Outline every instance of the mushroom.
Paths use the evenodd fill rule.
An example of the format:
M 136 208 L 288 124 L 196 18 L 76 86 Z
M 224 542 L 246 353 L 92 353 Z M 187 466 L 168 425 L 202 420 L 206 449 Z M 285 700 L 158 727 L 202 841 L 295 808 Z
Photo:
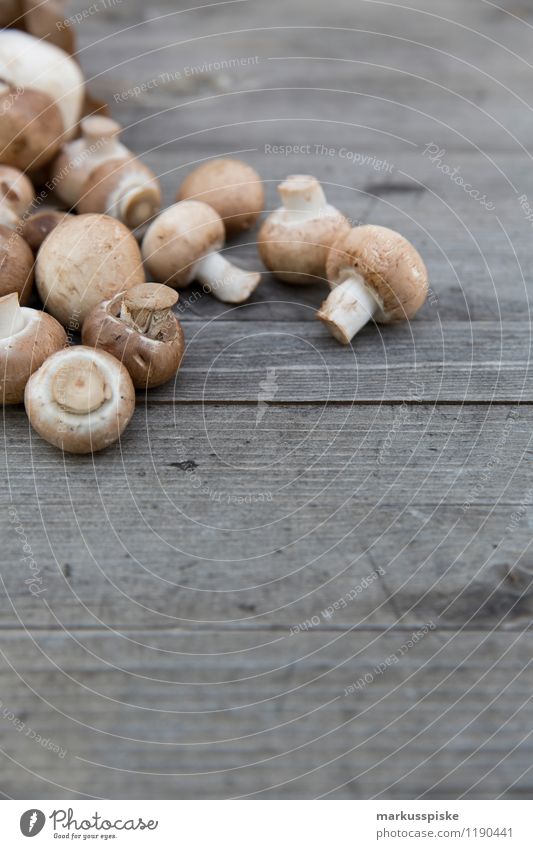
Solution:
M 80 213 L 100 212 L 105 213 L 121 221 L 132 230 L 143 225 L 159 212 L 162 200 L 160 186 L 153 172 L 136 158 L 123 161 L 113 160 L 104 162 L 94 169 L 84 184 L 77 208 Z
M 20 0 L 3 0 L 0 3 L 0 27 L 4 28 L 18 23 L 21 16 Z
M 19 227 L 22 218 L 34 201 L 35 196 L 32 184 L 28 178 L 19 170 L 6 165 L 0 165 L 0 224 L 14 229 Z
M 261 274 L 244 270 L 233 265 L 219 253 L 224 244 L 224 225 L 218 213 L 211 207 L 203 202 L 191 200 L 179 202 L 162 212 L 149 226 L 142 243 L 142 252 L 151 275 L 156 281 L 180 288 L 187 286 L 193 279 L 199 280 L 205 288 L 221 300 L 230 303 L 243 303 L 257 287 Z
M 95 307 L 85 319 L 82 330 L 82 341 L 84 345 L 101 348 L 114 356 L 124 364 L 137 388 L 144 389 L 161 385 L 171 378 L 178 370 L 184 351 L 184 336 L 180 323 L 171 311 L 178 299 L 178 293 L 162 284 L 145 283 L 134 287 Z
M 21 303 L 24 307 L 28 302 L 33 284 L 34 274 L 33 270 L 34 262 L 32 251 L 26 242 L 16 231 L 0 224 L 0 297 L 13 293 L 17 294 Z
M 0 162 L 16 167 L 22 170 L 35 171 L 48 163 L 56 154 L 59 149 L 64 129 L 63 120 L 59 107 L 48 94 L 37 90 L 11 86 L 0 80 Z
M 19 306 L 18 293 L 11 293 L 0 298 L 0 397 L 3 405 L 22 403 L 24 396 L 24 391 L 31 374 L 39 368 L 46 359 L 66 345 L 67 339 L 64 329 L 53 317 L 41 311 Z
M 66 140 L 74 135 L 81 113 L 84 96 L 84 81 L 82 72 L 75 60 L 59 47 L 15 29 L 0 30 L 0 79 L 14 87 L 26 91 L 32 89 L 45 93 L 58 107 L 62 116 L 63 129 Z
M 113 120 L 101 115 L 91 115 L 80 121 L 81 137 L 64 145 L 53 165 L 53 181 L 58 195 L 67 206 L 75 207 L 82 196 L 84 186 L 92 171 L 102 163 L 111 160 L 128 160 L 134 156 L 119 140 L 121 126 Z
M 68 213 L 53 209 L 44 209 L 24 219 L 20 233 L 35 254 L 36 254 L 40 248 L 44 240 L 53 229 L 66 218 L 71 219 L 74 217 Z
M 258 238 L 259 253 L 265 266 L 280 279 L 291 284 L 307 284 L 315 278 L 324 278 L 328 251 L 335 240 L 350 229 L 349 221 L 335 208 L 327 203 L 322 187 L 317 179 L 308 175 L 291 175 L 277 187 L 284 204 L 268 216 L 261 227 Z
M 245 162 L 235 159 L 215 159 L 201 165 L 190 173 L 183 182 L 177 194 L 176 201 L 195 199 L 208 204 L 220 215 L 224 223 L 227 236 L 229 237 L 251 228 L 264 208 L 264 190 L 263 183 L 258 173 Z
M 327 277 L 332 290 L 317 314 L 318 318 L 326 324 L 336 339 L 345 344 L 349 344 L 354 335 L 372 318 L 379 323 L 393 323 L 412 318 L 426 300 L 428 289 L 428 275 L 424 262 L 412 244 L 398 233 L 385 227 L 373 225 L 355 227 L 332 246 L 327 261 Z
M 53 229 L 40 248 L 36 261 L 36 281 L 39 294 L 46 308 L 62 323 L 68 325 L 74 317 L 81 322 L 95 305 L 108 298 L 145 280 L 140 251 L 134 236 L 123 224 L 106 215 L 87 214 L 67 217 Z
M 30 423 L 43 439 L 64 451 L 76 454 L 92 453 L 103 449 L 118 440 L 132 417 L 135 405 L 135 391 L 130 377 L 125 367 L 116 359 L 105 351 L 81 346 L 77 346 L 60 351 L 49 358 L 29 380 L 25 389 L 24 402 Z

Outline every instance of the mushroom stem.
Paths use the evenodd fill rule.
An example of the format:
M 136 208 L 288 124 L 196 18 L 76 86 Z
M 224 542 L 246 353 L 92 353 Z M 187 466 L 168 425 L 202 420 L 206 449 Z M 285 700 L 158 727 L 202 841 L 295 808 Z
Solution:
M 125 292 L 122 301 L 120 311 L 120 320 L 142 334 L 154 340 L 160 338 L 164 331 L 168 331 L 168 320 L 172 313 L 172 308 L 178 300 L 178 293 L 166 286 L 148 283 L 136 286 Z M 176 330 L 175 325 L 171 328 L 175 336 Z
M 240 303 L 245 301 L 255 289 L 260 282 L 260 273 L 246 271 L 234 265 L 216 251 L 207 255 L 198 262 L 195 268 L 194 275 L 208 290 L 220 300 L 229 303 Z
M 53 378 L 52 391 L 53 397 L 56 402 L 64 411 L 79 415 L 86 415 L 99 409 L 111 396 L 110 388 L 106 384 L 105 376 L 95 363 L 90 361 L 65 365 L 59 369 Z
M 19 304 L 18 293 L 12 293 L 0 298 L 0 339 L 4 339 L 12 336 L 22 330 L 25 325 L 24 314 L 22 309 Z
M 277 187 L 281 197 L 284 209 L 290 214 L 290 218 L 299 221 L 316 217 L 328 205 L 321 185 L 316 178 L 306 175 L 291 175 Z
M 120 199 L 118 204 L 119 212 L 118 218 L 131 229 L 135 229 L 144 224 L 152 217 L 157 210 L 157 203 L 154 203 L 153 190 L 148 186 L 143 186 L 139 185 L 127 190 Z
M 366 285 L 362 277 L 354 275 L 333 289 L 318 311 L 317 316 L 323 323 L 327 325 L 334 337 L 343 344 L 349 344 L 352 338 L 366 325 L 379 309 L 378 301 Z

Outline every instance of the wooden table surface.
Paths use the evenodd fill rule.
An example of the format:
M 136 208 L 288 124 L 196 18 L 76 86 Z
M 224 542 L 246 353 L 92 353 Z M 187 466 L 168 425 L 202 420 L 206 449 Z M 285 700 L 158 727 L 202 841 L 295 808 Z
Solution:
M 0 735 L 3 795 L 18 798 L 530 798 L 533 791 L 532 552 L 533 504 L 530 298 L 533 251 L 533 5 L 525 0 L 397 0 L 228 0 L 214 3 L 77 0 L 80 60 L 94 94 L 106 99 L 125 128 L 124 141 L 160 175 L 167 204 L 194 165 L 220 155 L 241 155 L 265 177 L 268 210 L 277 206 L 276 184 L 291 172 L 319 176 L 331 201 L 353 220 L 391 226 L 412 240 L 428 263 L 432 288 L 427 304 L 408 326 L 367 328 L 345 349 L 313 317 L 327 290 L 323 283 L 294 289 L 266 276 L 249 304 L 227 307 L 193 287 L 181 295 L 187 353 L 177 381 L 138 399 L 137 412 L 120 445 L 93 457 L 64 457 L 30 431 L 23 409 L 5 409 L 1 480 Z M 260 268 L 253 231 L 227 247 L 227 255 L 251 269 Z

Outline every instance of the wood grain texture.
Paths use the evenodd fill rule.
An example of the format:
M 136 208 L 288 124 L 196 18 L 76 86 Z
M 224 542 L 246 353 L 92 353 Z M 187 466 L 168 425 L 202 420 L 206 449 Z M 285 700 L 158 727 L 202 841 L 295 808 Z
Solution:
M 314 317 L 328 290 L 325 281 L 294 289 L 266 273 L 249 303 L 233 309 L 191 286 L 179 296 L 188 350 L 177 380 L 143 397 L 120 445 L 92 458 L 63 457 L 32 433 L 21 409 L 4 410 L 0 481 L 0 792 L 15 798 L 458 798 L 531 798 L 532 509 L 531 434 L 533 429 L 530 304 L 533 239 L 527 204 L 533 205 L 531 66 L 532 10 L 525 3 L 452 0 L 369 1 L 243 0 L 202 5 L 176 0 L 107 4 L 84 16 L 85 0 L 76 0 L 68 11 L 81 13 L 78 56 L 94 94 L 108 101 L 129 145 L 160 176 L 166 204 L 172 203 L 181 180 L 198 162 L 222 155 L 241 155 L 265 177 L 267 212 L 278 205 L 276 186 L 288 173 L 316 173 L 332 201 L 355 223 L 372 222 L 398 229 L 414 242 L 428 265 L 432 293 L 410 325 L 364 329 L 350 350 L 337 345 Z M 225 247 L 226 256 L 250 269 L 260 269 L 255 230 Z M 414 632 L 428 630 L 403 652 Z

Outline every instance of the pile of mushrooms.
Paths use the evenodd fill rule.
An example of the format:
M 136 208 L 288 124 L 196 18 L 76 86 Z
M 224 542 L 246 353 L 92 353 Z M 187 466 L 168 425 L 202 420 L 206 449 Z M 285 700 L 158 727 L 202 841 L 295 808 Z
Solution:
M 63 451 L 78 454 L 100 451 L 120 439 L 135 410 L 135 389 L 145 391 L 169 381 L 178 373 L 185 349 L 184 332 L 174 313 L 179 290 L 195 281 L 224 303 L 241 304 L 251 297 L 260 283 L 260 272 L 235 266 L 226 256 L 226 241 L 253 229 L 264 209 L 265 191 L 260 175 L 247 162 L 223 157 L 204 162 L 187 175 L 176 193 L 176 203 L 161 212 L 161 190 L 156 175 L 120 140 L 121 126 L 96 107 L 86 114 L 88 99 L 81 70 L 72 56 L 74 45 L 72 28 L 61 16 L 64 0 L 5 0 L 0 13 L 0 45 L 0 389 L 2 405 L 24 404 L 30 423 L 41 437 Z M 396 231 L 376 225 L 352 226 L 345 216 L 327 201 L 322 185 L 312 175 L 290 175 L 277 187 L 283 204 L 264 219 L 258 235 L 258 252 L 266 268 L 283 282 L 298 285 L 326 281 L 332 290 L 316 314 L 337 340 L 347 345 L 367 322 L 392 323 L 412 318 L 428 296 L 427 270 L 415 247 Z M 63 208 L 42 208 L 33 187 L 46 172 Z M 44 310 L 30 308 L 34 279 Z M 80 329 L 82 345 L 73 343 L 73 336 Z

